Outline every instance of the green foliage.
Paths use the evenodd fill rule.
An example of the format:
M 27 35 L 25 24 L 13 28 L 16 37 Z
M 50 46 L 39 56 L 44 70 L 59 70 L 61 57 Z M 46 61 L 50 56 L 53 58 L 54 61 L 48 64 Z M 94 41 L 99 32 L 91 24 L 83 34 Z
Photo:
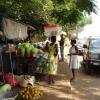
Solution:
M 39 34 L 43 33 L 43 24 L 50 23 L 52 24 L 56 23 L 62 25 L 64 28 L 65 29 L 69 27 L 73 27 L 80 23 L 86 24 L 83 22 L 84 16 L 83 12 L 86 13 L 90 14 L 92 12 L 96 12 L 96 6 L 94 0 L 0 0 L 0 14 L 4 15 L 4 16 L 12 18 L 19 21 L 24 22 L 24 23 L 29 24 L 35 27 Z
M 84 11 L 85 11 L 90 14 L 92 12 L 96 13 L 96 9 L 95 0 L 76 0 L 76 2 L 74 2 L 78 5 L 76 6 L 77 8 L 78 9 L 83 12 Z
M 62 1 L 58 0 L 51 0 L 54 1 L 55 5 L 55 9 L 53 11 L 52 16 L 56 18 L 57 18 L 57 22 L 55 23 L 58 23 L 64 26 L 64 28 L 67 24 L 67 28 L 70 27 L 74 26 L 76 27 L 78 23 L 79 26 L 79 22 L 82 21 L 81 24 L 82 22 L 85 26 L 86 22 L 84 24 L 83 21 L 85 14 L 84 16 L 83 12 L 86 13 L 90 14 L 92 12 L 96 12 L 96 6 L 93 0 L 60 0 Z

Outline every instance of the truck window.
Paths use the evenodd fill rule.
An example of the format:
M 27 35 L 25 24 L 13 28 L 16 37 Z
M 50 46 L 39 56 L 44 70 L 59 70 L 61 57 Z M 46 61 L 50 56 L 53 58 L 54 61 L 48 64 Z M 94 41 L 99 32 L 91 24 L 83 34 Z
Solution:
M 91 50 L 93 48 L 100 48 L 100 39 L 95 39 L 91 40 L 90 45 Z

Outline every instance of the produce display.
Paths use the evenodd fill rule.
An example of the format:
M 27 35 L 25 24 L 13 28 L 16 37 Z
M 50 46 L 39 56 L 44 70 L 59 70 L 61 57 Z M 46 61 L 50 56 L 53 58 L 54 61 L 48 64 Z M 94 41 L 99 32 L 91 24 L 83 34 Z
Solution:
M 46 55 L 46 52 L 45 52 L 35 44 L 29 43 L 19 43 L 16 47 L 17 53 L 19 56 L 28 57 L 35 57 L 35 63 L 36 61 L 35 65 L 36 63 L 35 70 L 36 72 L 45 73 L 48 71 L 48 56 L 44 56 Z M 35 98 L 35 100 L 39 99 L 42 95 L 42 93 L 38 88 L 33 86 L 34 85 L 28 85 L 28 86 L 23 88 L 19 93 L 18 95 L 19 99 L 17 100 L 34 100 Z
M 38 61 L 37 65 L 36 72 L 47 73 L 48 69 L 48 59 L 46 59 L 42 57 L 41 57 L 37 59 Z
M 26 56 L 27 57 L 34 56 L 36 54 L 43 54 L 44 53 L 43 50 L 42 50 L 38 48 L 37 47 L 35 44 L 31 44 L 31 43 L 26 42 L 24 43 L 20 43 L 16 46 L 17 54 L 21 56 Z
M 19 55 L 25 57 L 23 56 L 27 57 L 31 57 L 29 56 L 34 57 L 36 57 L 37 61 L 36 59 L 37 64 L 36 62 L 37 66 L 36 64 L 36 70 L 35 68 L 36 72 L 45 73 L 49 72 L 48 71 L 48 53 L 44 51 L 40 48 L 38 48 L 38 45 L 30 43 L 26 43 L 28 42 L 24 43 L 19 43 L 16 47 L 17 51 L 18 49 Z
M 26 87 L 22 90 L 20 92 L 18 96 L 20 98 L 22 99 L 20 100 L 34 100 L 38 99 L 42 96 L 42 92 L 36 87 L 32 86 L 27 86 L 29 87 Z

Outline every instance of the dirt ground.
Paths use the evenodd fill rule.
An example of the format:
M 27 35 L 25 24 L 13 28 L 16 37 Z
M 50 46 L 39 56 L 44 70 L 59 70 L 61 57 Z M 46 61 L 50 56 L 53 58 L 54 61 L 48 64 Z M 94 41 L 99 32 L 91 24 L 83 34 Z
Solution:
M 56 76 L 55 81 L 56 79 L 56 83 L 53 85 L 49 85 L 45 82 L 39 82 L 38 85 L 43 92 L 43 96 L 39 99 L 42 100 L 100 100 L 100 77 L 96 77 L 92 75 L 93 76 L 89 76 L 85 74 L 80 70 L 77 75 L 77 80 L 75 82 L 71 83 L 70 84 L 69 80 L 71 76 L 71 72 L 68 66 L 68 59 L 67 59 L 63 62 L 59 62 L 58 72 L 58 76 Z M 79 59 L 80 61 L 80 58 Z

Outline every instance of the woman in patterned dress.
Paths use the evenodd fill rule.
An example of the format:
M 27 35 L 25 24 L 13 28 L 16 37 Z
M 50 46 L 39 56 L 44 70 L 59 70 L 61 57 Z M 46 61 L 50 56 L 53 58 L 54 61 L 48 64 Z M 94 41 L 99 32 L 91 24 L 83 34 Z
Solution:
M 49 61 L 48 69 L 49 79 L 48 83 L 50 84 L 54 83 L 54 76 L 57 72 L 58 59 L 57 55 L 58 57 L 58 45 L 56 43 L 56 36 L 52 36 L 51 39 L 51 43 L 49 47 L 48 59 Z

